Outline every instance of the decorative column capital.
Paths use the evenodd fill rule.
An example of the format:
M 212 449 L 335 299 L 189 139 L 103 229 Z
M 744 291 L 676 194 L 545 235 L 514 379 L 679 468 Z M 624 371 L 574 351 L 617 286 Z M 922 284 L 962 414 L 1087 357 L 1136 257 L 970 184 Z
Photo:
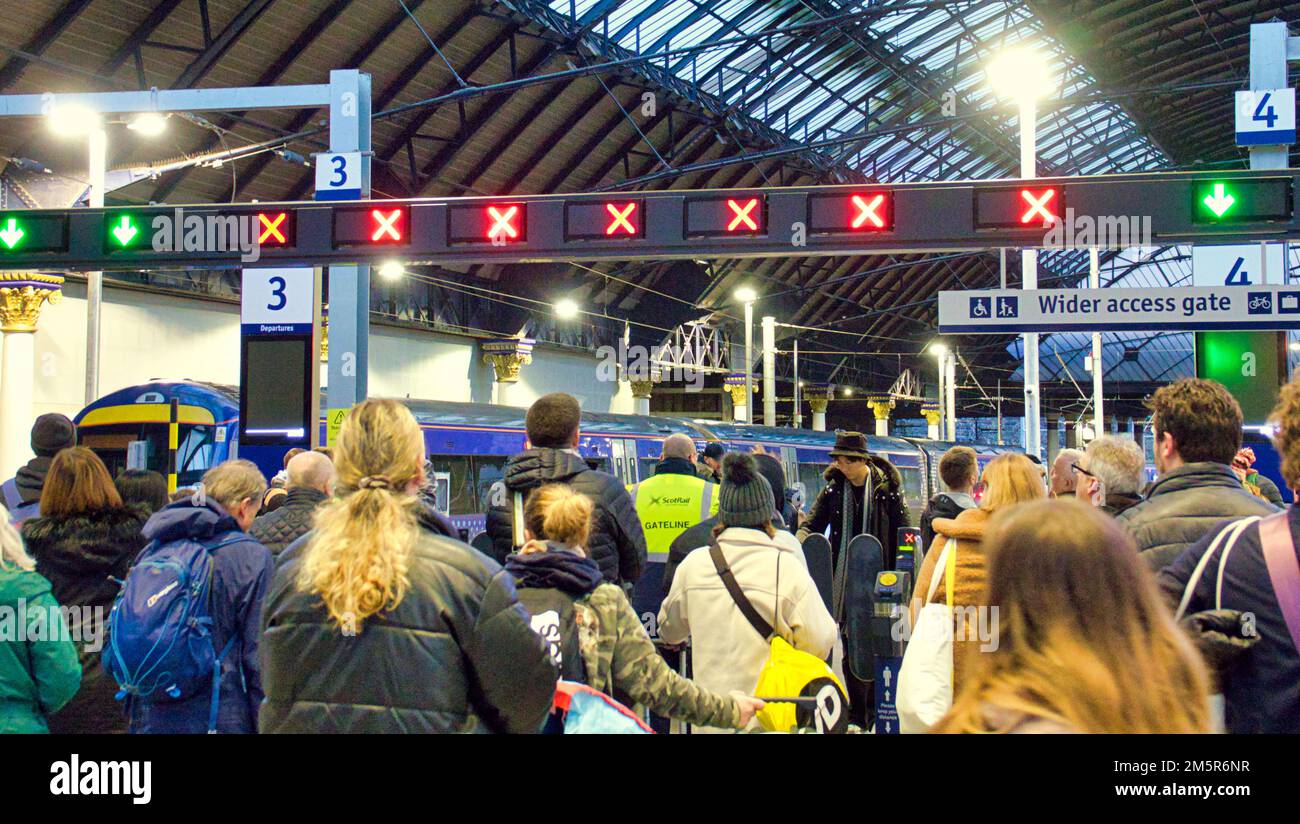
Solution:
M 816 382 L 807 383 L 801 391 L 803 398 L 807 400 L 814 413 L 825 414 L 829 401 L 834 398 L 835 385 L 831 383 Z
M 32 272 L 0 272 L 0 333 L 35 333 L 42 306 L 47 301 L 55 303 L 61 299 L 61 290 L 64 280 L 63 276 Z
M 868 397 L 868 404 L 873 413 L 875 420 L 880 421 L 889 419 L 891 410 L 895 407 L 895 399 L 887 395 L 872 395 Z
M 723 384 L 725 389 L 730 393 L 733 405 L 738 406 L 743 405 L 748 406 L 746 398 L 746 377 L 744 373 L 731 373 L 724 377 Z M 751 380 L 754 392 L 757 393 L 758 389 L 758 382 Z
M 648 399 L 652 396 L 652 392 L 654 381 L 647 379 L 642 380 L 633 380 L 629 382 L 631 389 L 634 398 Z
M 531 363 L 532 359 L 531 354 L 535 341 L 528 338 L 509 338 L 484 341 L 480 344 L 483 353 L 483 360 L 494 367 L 496 381 L 502 383 L 514 383 L 518 381 L 522 367 Z
M 941 416 L 940 405 L 936 402 L 927 401 L 922 404 L 921 411 L 929 426 L 938 426 Z

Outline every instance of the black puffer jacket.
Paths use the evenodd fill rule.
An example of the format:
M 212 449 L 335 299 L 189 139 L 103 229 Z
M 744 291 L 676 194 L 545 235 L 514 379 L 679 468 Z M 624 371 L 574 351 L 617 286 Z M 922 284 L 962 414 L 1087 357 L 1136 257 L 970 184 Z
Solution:
M 1173 562 L 1182 551 L 1199 540 L 1216 525 L 1226 520 L 1275 512 L 1276 508 L 1245 490 L 1237 477 L 1228 466 L 1211 462 L 1197 462 L 1183 465 L 1161 477 L 1148 490 L 1145 500 L 1121 512 L 1116 518 L 1132 533 L 1142 558 L 1153 571 L 1158 571 Z
M 533 448 L 512 456 L 504 469 L 504 481 L 492 486 L 486 530 L 492 539 L 494 557 L 501 563 L 513 548 L 512 494 L 517 491 L 525 496 L 534 488 L 549 483 L 564 483 L 590 498 L 595 506 L 592 529 L 587 548 L 589 555 L 599 566 L 606 581 L 634 583 L 641 575 L 647 560 L 645 537 L 632 500 L 626 489 L 613 475 L 589 468 L 581 456 L 572 451 L 549 448 Z
M 939 518 L 954 519 L 967 509 L 974 508 L 975 503 L 968 493 L 955 493 L 947 492 L 936 494 L 931 498 L 921 516 L 919 524 L 923 542 L 922 546 L 924 551 L 928 552 L 933 546 L 935 534 L 932 524 L 934 519 Z
M 121 586 L 116 580 L 123 580 L 145 542 L 141 529 L 150 516 L 145 506 L 134 506 L 64 517 L 35 517 L 23 523 L 22 534 L 39 573 L 51 581 L 53 595 L 62 607 L 81 607 L 70 614 L 69 628 L 81 659 L 84 672 L 80 691 L 62 710 L 48 719 L 51 733 L 125 733 L 127 725 L 122 704 L 116 700 L 117 684 L 102 668 L 100 651 L 107 643 L 108 615 Z M 78 625 L 88 619 L 90 626 Z
M 409 565 L 410 587 L 397 609 L 368 618 L 355 637 L 344 636 L 325 611 L 318 596 L 297 591 L 295 582 L 307 538 L 298 540 L 281 555 L 263 614 L 260 653 L 265 700 L 258 721 L 262 733 L 491 733 L 530 733 L 539 731 L 552 705 L 557 674 L 544 641 L 531 630 L 529 617 L 519 604 L 511 575 L 465 544 L 440 536 L 422 519 L 423 532 Z
M 328 498 L 322 491 L 305 487 L 295 487 L 289 489 L 283 503 L 278 509 L 257 517 L 248 532 L 255 539 L 264 545 L 274 555 L 279 555 L 286 547 L 311 529 L 316 510 Z

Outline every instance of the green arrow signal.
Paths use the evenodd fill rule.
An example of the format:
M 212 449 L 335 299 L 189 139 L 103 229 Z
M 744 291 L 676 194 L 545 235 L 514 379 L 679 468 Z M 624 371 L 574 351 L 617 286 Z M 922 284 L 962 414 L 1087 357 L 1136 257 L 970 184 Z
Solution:
M 1226 187 L 1224 183 L 1215 183 L 1212 194 L 1203 198 L 1202 202 L 1215 216 L 1221 218 L 1237 201 L 1233 195 L 1226 193 Z
M 3 230 L 0 230 L 0 241 L 3 241 L 7 248 L 12 249 L 16 247 L 25 235 L 25 231 L 18 226 L 16 218 L 10 217 L 7 221 Z
M 112 228 L 112 233 L 120 245 L 124 246 L 128 245 L 138 232 L 138 229 L 132 224 L 129 216 L 122 216 L 118 225 Z

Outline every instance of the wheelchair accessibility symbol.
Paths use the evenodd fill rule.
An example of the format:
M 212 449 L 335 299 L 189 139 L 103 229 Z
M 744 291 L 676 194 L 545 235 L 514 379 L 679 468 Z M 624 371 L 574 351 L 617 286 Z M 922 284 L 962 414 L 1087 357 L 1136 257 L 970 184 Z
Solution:
M 985 319 L 991 317 L 991 298 L 987 297 L 970 297 L 969 314 L 972 319 Z

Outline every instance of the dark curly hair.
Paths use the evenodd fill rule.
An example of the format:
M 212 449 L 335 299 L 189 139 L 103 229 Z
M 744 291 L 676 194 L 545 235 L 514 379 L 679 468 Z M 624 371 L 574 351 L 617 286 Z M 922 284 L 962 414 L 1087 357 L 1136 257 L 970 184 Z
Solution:
M 1269 418 L 1276 428 L 1273 438 L 1274 445 L 1281 457 L 1281 472 L 1288 486 L 1293 490 L 1300 488 L 1300 374 L 1280 388 L 1278 401 Z
M 1156 441 L 1166 432 L 1173 435 L 1178 452 L 1184 462 L 1211 462 L 1230 465 L 1242 443 L 1242 413 L 1237 401 L 1221 384 L 1211 380 L 1188 378 L 1172 382 L 1156 391 L 1146 405 L 1153 412 Z

